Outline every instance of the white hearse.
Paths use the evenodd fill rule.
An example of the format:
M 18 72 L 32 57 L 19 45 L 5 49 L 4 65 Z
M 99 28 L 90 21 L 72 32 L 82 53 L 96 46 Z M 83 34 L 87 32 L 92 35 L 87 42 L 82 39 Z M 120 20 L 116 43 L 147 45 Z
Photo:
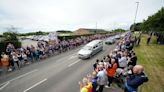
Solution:
M 91 42 L 87 44 L 83 47 L 82 48 L 79 52 L 78 50 L 78 57 L 82 59 L 86 59 L 91 57 L 97 53 L 103 50 L 103 41 L 101 40 L 95 40 L 91 41 Z

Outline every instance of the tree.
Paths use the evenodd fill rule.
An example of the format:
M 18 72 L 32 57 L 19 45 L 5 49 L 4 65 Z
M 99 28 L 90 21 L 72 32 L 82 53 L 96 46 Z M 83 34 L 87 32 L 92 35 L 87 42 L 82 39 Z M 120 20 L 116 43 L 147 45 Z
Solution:
M 162 7 L 158 12 L 151 16 L 149 16 L 147 20 L 144 20 L 141 26 L 142 30 L 146 31 L 150 31 L 163 32 L 164 30 L 164 7 Z
M 116 30 L 112 30 L 112 32 L 125 32 L 127 30 L 121 29 L 114 29 Z
M 4 52 L 6 48 L 6 45 L 7 47 L 8 43 L 12 43 L 15 47 L 16 48 L 17 48 L 21 47 L 21 43 L 18 39 L 17 37 L 17 33 L 15 32 L 9 31 L 11 32 L 4 32 L 2 36 L 3 38 L 4 39 L 0 41 L 0 49 L 1 47 L 0 52 L 4 51 L 2 52 Z
M 136 24 L 132 24 L 130 27 L 130 30 L 135 31 L 141 31 L 141 27 L 142 23 L 134 23 Z

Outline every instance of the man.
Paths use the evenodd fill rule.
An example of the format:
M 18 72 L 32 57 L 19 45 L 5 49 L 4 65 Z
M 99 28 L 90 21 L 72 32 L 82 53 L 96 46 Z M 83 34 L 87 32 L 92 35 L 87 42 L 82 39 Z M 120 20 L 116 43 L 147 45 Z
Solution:
M 99 64 L 99 59 L 97 59 L 95 63 L 93 65 L 94 70 L 96 70 L 97 66 L 98 62 Z
M 151 39 L 151 36 L 149 36 L 147 40 L 147 44 L 148 46 Z
M 111 59 L 111 66 L 107 66 L 109 67 L 106 69 L 108 80 L 108 86 L 105 87 L 108 88 L 109 88 L 111 83 L 112 83 L 112 82 L 114 78 L 115 73 L 117 68 L 117 63 L 116 65 L 115 59 Z
M 100 70 L 97 75 L 98 78 L 99 90 L 98 92 L 103 92 L 103 89 L 106 82 L 105 79 L 106 81 L 106 75 L 103 64 L 100 64 L 99 68 L 100 66 Z
M 137 92 L 138 87 L 143 84 L 143 83 L 148 81 L 147 75 L 146 77 L 144 73 L 143 70 L 144 72 L 143 66 L 139 65 L 135 65 L 132 70 L 132 74 L 129 74 L 126 79 L 125 86 L 125 92 Z
M 137 57 L 133 51 L 131 58 L 130 57 L 130 62 L 128 62 L 128 67 L 130 65 L 135 66 L 137 62 Z

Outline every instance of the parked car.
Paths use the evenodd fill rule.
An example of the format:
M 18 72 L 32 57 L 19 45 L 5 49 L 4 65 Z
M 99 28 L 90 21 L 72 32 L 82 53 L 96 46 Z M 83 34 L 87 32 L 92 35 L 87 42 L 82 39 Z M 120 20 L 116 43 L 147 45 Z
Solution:
M 84 46 L 78 53 L 78 57 L 82 59 L 85 59 L 90 58 L 94 55 L 102 50 L 103 50 L 103 41 L 101 40 L 94 40 Z

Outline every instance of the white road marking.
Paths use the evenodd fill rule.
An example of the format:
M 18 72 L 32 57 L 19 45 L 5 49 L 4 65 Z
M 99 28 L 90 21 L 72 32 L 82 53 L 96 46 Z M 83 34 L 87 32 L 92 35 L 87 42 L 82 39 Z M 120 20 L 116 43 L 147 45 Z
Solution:
M 39 71 L 36 69 L 32 71 L 30 71 L 30 72 L 26 73 L 15 78 L 14 78 L 6 82 L 2 83 L 2 84 L 0 84 L 0 86 L 2 86 L 0 89 L 1 90 L 4 88 L 2 85 L 4 85 L 5 84 L 6 86 L 5 87 L 11 82 L 18 79 L 21 78 L 27 75 L 34 72 Z M 6 85 L 6 84 L 8 84 Z
M 35 87 L 46 81 L 48 79 L 45 79 L 37 83 L 25 90 L 22 92 L 26 92 Z
M 72 56 L 67 60 L 70 60 L 77 57 L 77 55 L 75 56 L 76 55 Z
M 9 81 L 5 83 L 0 89 L 1 90 L 7 86 L 10 82 Z
M 80 59 L 68 65 L 68 67 L 70 67 L 75 64 L 79 62 L 80 60 Z
M 74 53 L 74 54 L 69 55 L 57 60 L 56 62 L 58 62 L 68 59 L 69 60 L 78 56 L 75 55 L 78 53 Z M 70 58 L 69 59 L 69 57 L 70 57 Z
M 34 70 L 29 72 L 19 76 L 13 79 L 9 80 L 10 82 L 16 80 L 25 76 L 31 73 L 38 71 L 37 69 Z
M 0 84 L 0 86 L 2 86 L 6 84 L 8 82 L 3 82 L 5 83 Z

